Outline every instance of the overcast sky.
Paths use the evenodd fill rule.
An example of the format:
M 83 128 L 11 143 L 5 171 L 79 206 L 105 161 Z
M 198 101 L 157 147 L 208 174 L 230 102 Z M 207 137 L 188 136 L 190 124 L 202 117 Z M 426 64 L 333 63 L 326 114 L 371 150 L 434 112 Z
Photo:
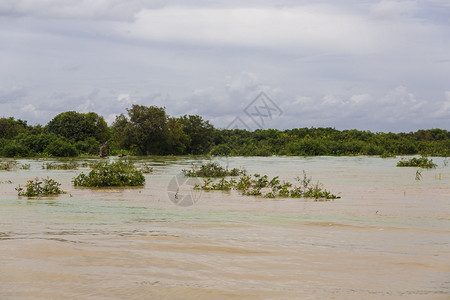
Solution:
M 33 124 L 45 124 L 61 111 L 98 112 L 110 123 L 133 104 L 164 106 L 170 115 L 198 114 L 211 121 L 216 127 L 225 128 L 238 117 L 250 129 L 265 128 L 327 127 L 397 132 L 433 128 L 450 129 L 450 0 L 313 0 L 185 1 L 139 0 L 0 0 L 0 116 L 22 118 Z M 260 113 L 271 117 L 248 118 L 258 107 Z M 258 99 L 252 102 L 263 90 L 272 101 Z M 261 101 L 265 101 L 270 111 L 265 110 Z

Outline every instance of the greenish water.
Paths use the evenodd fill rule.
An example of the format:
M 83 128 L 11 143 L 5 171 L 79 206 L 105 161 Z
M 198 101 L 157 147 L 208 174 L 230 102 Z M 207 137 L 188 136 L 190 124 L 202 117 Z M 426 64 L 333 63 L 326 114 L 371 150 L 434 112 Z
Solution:
M 71 182 L 72 178 L 89 169 L 71 170 L 42 170 L 43 160 L 17 160 L 19 164 L 31 164 L 31 170 L 0 171 L 0 182 L 13 181 L 0 184 L 0 299 L 65 299 L 69 298 L 108 299 L 144 299 L 155 298 L 178 299 L 215 299 L 236 297 L 246 299 L 336 298 L 341 299 L 448 299 L 450 289 L 450 167 L 444 167 L 443 158 L 432 158 L 440 167 L 422 172 L 423 180 L 415 181 L 416 168 L 395 168 L 398 159 L 383 159 L 374 157 L 248 157 L 218 158 L 218 162 L 231 167 L 244 167 L 251 173 L 269 174 L 291 182 L 304 171 L 342 199 L 319 203 L 309 199 L 267 199 L 240 195 L 236 192 L 204 192 L 195 195 L 197 202 L 187 207 L 177 206 L 169 199 L 170 183 L 182 170 L 205 160 L 189 157 L 150 157 L 135 159 L 136 163 L 150 163 L 155 173 L 146 175 L 146 185 L 141 188 L 113 188 L 101 189 L 75 188 Z M 67 194 L 54 197 L 34 198 L 18 197 L 14 188 L 30 179 L 48 176 L 60 182 Z M 191 183 L 180 185 L 180 195 L 190 194 Z

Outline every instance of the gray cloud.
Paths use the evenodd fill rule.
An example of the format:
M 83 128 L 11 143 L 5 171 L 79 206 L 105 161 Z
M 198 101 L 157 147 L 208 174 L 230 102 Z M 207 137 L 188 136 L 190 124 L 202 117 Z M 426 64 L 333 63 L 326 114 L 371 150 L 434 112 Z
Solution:
M 27 0 L 3 0 L 0 4 L 0 16 L 30 16 L 40 18 L 75 19 L 109 20 L 118 21 L 128 21 L 133 19 L 134 15 L 143 9 L 155 9 L 163 6 L 168 1 L 160 0 L 130 0 L 126 1 L 116 0 L 105 1 L 99 0 L 43 0 L 39 1 Z
M 31 123 L 46 123 L 57 113 L 68 110 L 95 111 L 103 115 L 110 122 L 134 103 L 163 106 L 173 115 L 200 114 L 211 120 L 219 127 L 225 127 L 236 117 L 246 117 L 243 110 L 260 91 L 266 91 L 280 106 L 285 114 L 266 123 L 269 127 L 286 128 L 302 126 L 324 126 L 395 131 L 434 127 L 450 128 L 449 70 L 448 63 L 450 49 L 448 13 L 448 1 L 394 0 L 368 1 L 345 0 L 338 2 L 324 0 L 316 1 L 271 0 L 257 1 L 138 1 L 55 1 L 7 0 L 0 2 L 0 56 L 0 104 L 3 114 L 29 119 Z
M 20 87 L 14 86 L 13 87 L 7 88 L 0 88 L 0 103 L 12 103 L 19 100 L 23 98 L 27 95 L 27 91 L 24 87 Z

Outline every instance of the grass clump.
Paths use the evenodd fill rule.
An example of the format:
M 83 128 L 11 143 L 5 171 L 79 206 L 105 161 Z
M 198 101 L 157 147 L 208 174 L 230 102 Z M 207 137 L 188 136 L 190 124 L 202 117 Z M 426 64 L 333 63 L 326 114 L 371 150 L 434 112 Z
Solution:
M 20 185 L 14 189 L 18 190 L 17 191 L 19 196 L 28 196 L 26 197 L 43 196 L 63 194 L 67 193 L 59 188 L 61 184 L 52 179 L 47 177 L 46 179 L 42 179 L 36 178 L 33 180 L 29 180 L 25 186 Z
M 431 169 L 429 168 L 434 168 L 438 165 L 434 163 L 433 163 L 432 159 L 427 159 L 429 158 L 423 156 L 419 158 L 414 157 L 408 160 L 404 159 L 400 160 L 397 164 L 397 167 L 413 167 L 426 168 Z
M 217 163 L 208 162 L 203 164 L 199 167 L 193 165 L 191 170 L 187 170 L 183 169 L 182 171 L 185 176 L 190 177 L 204 177 L 217 178 L 229 176 L 237 176 L 246 175 L 246 169 L 240 169 L 234 168 L 230 170 L 221 166 Z
M 42 165 L 42 169 L 53 170 L 74 170 L 78 169 L 79 166 L 77 162 L 73 161 L 68 161 L 70 162 L 58 164 L 51 162 L 47 162 Z
M 312 178 L 307 176 L 303 170 L 303 177 L 297 177 L 296 179 L 299 185 L 293 185 L 292 183 L 284 181 L 280 182 L 279 177 L 277 176 L 269 180 L 267 175 L 254 174 L 253 176 L 245 175 L 241 175 L 237 181 L 235 178 L 227 179 L 223 178 L 216 182 L 209 178 L 204 179 L 203 185 L 196 185 L 194 189 L 209 190 L 221 190 L 223 191 L 236 190 L 240 192 L 244 195 L 261 196 L 268 198 L 284 197 L 287 198 L 314 198 L 316 201 L 321 200 L 331 200 L 341 198 L 324 189 L 322 183 L 311 184 Z
M 145 182 L 145 178 L 142 171 L 137 169 L 131 162 L 118 161 L 113 163 L 103 162 L 92 165 L 93 169 L 87 175 L 82 173 L 73 179 L 74 186 L 97 187 L 120 186 L 143 186 Z

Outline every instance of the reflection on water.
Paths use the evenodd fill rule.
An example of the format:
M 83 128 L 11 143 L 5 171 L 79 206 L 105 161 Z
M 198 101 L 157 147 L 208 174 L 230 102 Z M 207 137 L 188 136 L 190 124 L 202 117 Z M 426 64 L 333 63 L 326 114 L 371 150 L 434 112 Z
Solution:
M 150 157 L 136 161 L 152 164 L 155 173 L 146 175 L 147 182 L 144 188 L 106 189 L 73 188 L 70 180 L 83 170 L 42 170 L 42 160 L 19 160 L 31 164 L 31 170 L 0 171 L 0 182 L 11 180 L 12 184 L 0 183 L 0 299 L 77 299 L 81 298 L 94 299 L 226 299 L 234 297 L 241 299 L 448 299 L 450 292 L 450 168 L 444 168 L 442 159 L 434 158 L 440 167 L 433 170 L 423 170 L 423 180 L 415 181 L 415 168 L 395 168 L 398 159 L 383 159 L 372 157 L 300 157 L 228 158 L 229 167 L 244 167 L 251 173 L 267 174 L 291 181 L 304 170 L 334 193 L 339 193 L 342 198 L 331 202 L 316 202 L 306 199 L 267 199 L 242 196 L 235 192 L 204 192 L 196 205 L 182 208 L 173 204 L 168 197 L 168 184 L 182 169 L 201 162 L 191 157 L 173 158 Z M 49 176 L 61 183 L 68 194 L 47 198 L 19 198 L 14 188 L 37 176 Z

